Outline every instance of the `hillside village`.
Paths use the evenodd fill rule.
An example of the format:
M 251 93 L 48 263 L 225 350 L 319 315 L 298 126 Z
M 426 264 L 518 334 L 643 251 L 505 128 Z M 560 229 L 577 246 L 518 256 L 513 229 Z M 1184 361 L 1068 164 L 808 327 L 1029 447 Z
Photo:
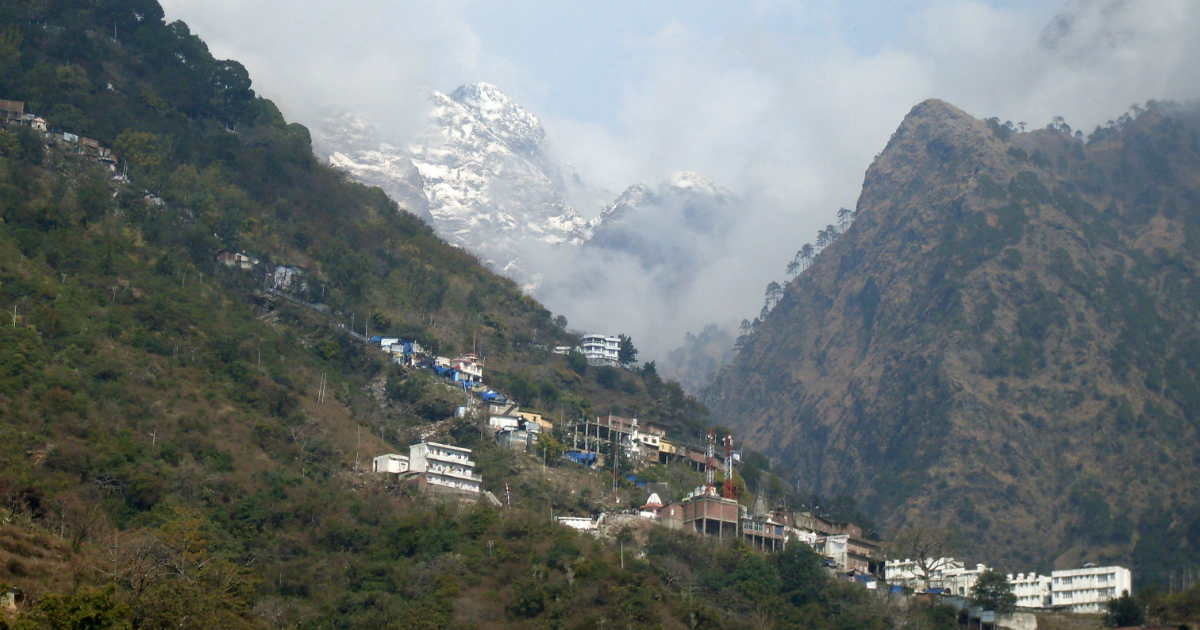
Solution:
M 721 539 L 736 539 L 763 553 L 779 552 L 789 544 L 805 544 L 823 556 L 829 574 L 869 589 L 894 593 L 918 593 L 941 598 L 975 620 L 1011 628 L 1014 620 L 971 606 L 968 599 L 981 576 L 994 570 L 982 563 L 970 567 L 950 556 L 920 560 L 892 558 L 885 541 L 869 539 L 858 524 L 828 520 L 810 511 L 791 511 L 781 504 L 768 508 L 760 494 L 749 508 L 740 501 L 732 480 L 742 459 L 730 434 L 719 439 L 711 430 L 703 447 L 670 435 L 666 427 L 614 415 L 561 419 L 557 424 L 542 414 L 526 411 L 502 393 L 486 386 L 484 360 L 472 352 L 447 358 L 427 351 L 417 340 L 370 335 L 366 323 L 361 334 L 349 329 L 351 337 L 380 351 L 387 361 L 406 368 L 427 371 L 464 394 L 463 405 L 456 408 L 455 417 L 475 421 L 502 447 L 535 458 L 556 457 L 601 475 L 612 474 L 614 488 L 611 509 L 588 516 L 555 515 L 557 523 L 595 536 L 612 537 L 619 528 L 646 524 Z M 1031 572 L 1005 575 L 1018 610 L 1094 614 L 1105 612 L 1108 601 L 1132 591 L 1132 574 L 1126 567 L 1086 565 L 1079 568 L 1053 571 L 1049 576 Z M 483 488 L 483 477 L 476 473 L 471 449 L 431 441 L 411 444 L 408 453 L 384 453 L 373 458 L 372 472 L 416 484 L 421 490 L 504 506 L 503 500 Z M 663 500 L 659 492 L 649 491 L 642 505 L 621 506 L 615 490 L 619 482 L 645 488 L 635 471 L 652 464 L 684 466 L 704 476 L 705 483 L 686 492 L 677 500 Z M 620 350 L 626 337 L 591 333 L 582 335 L 580 346 L 555 346 L 553 354 L 581 356 L 590 366 L 621 367 Z M 264 289 L 328 315 L 328 307 L 299 300 L 295 295 L 308 289 L 304 268 L 280 265 L 265 276 Z M 245 253 L 220 252 L 218 262 L 246 272 L 257 268 L 259 261 Z M 616 471 L 621 460 L 636 473 L 618 479 Z M 538 447 L 548 441 L 556 447 Z
M 501 447 L 536 458 L 552 457 L 595 474 L 611 476 L 614 490 L 608 510 L 587 516 L 555 515 L 558 524 L 607 538 L 623 527 L 648 525 L 722 539 L 736 539 L 763 553 L 781 552 L 788 544 L 805 544 L 823 556 L 828 572 L 869 590 L 922 593 L 942 597 L 980 620 L 994 619 L 981 610 L 971 610 L 966 598 L 980 577 L 991 569 L 980 563 L 971 568 L 950 557 L 917 560 L 889 558 L 884 542 L 867 538 L 858 524 L 826 520 L 810 511 L 789 510 L 783 505 L 767 506 L 761 494 L 748 506 L 741 501 L 733 481 L 742 457 L 731 435 L 719 436 L 709 430 L 705 444 L 694 444 L 661 425 L 611 414 L 555 420 L 527 410 L 486 384 L 484 360 L 473 352 L 446 357 L 430 352 L 417 340 L 371 335 L 369 321 L 363 321 L 361 334 L 323 304 L 305 300 L 315 291 L 303 266 L 277 265 L 263 275 L 262 291 L 325 315 L 353 339 L 375 349 L 384 360 L 407 369 L 427 372 L 463 395 L 454 417 L 475 422 Z M 1133 589 L 1128 568 L 1087 566 L 1053 572 L 1048 576 L 1025 572 L 1007 576 L 1019 610 L 1101 613 L 1107 601 Z M 407 453 L 384 453 L 373 458 L 372 472 L 415 484 L 423 490 L 502 506 L 506 503 L 483 487 L 483 477 L 475 472 L 471 449 L 429 440 L 411 444 Z M 46 140 L 103 163 L 110 172 L 116 172 L 117 157 L 93 140 L 48 128 L 44 119 L 24 111 L 24 103 L 0 100 L 0 114 L 7 125 L 22 125 L 42 134 Z M 584 334 L 578 346 L 555 346 L 553 354 L 580 357 L 593 367 L 624 367 L 631 345 L 624 336 Z M 637 473 L 649 465 L 683 466 L 704 477 L 704 484 L 672 493 L 651 491 Z M 214 261 L 233 270 L 258 273 L 261 261 L 249 253 L 221 250 Z M 646 490 L 642 505 L 619 505 L 616 490 L 618 484 Z M 162 203 L 148 194 L 147 203 Z M 622 468 L 633 474 L 617 475 Z
M 0 121 L 7 125 L 19 125 L 41 133 L 45 141 L 61 147 L 72 149 L 101 163 L 111 172 L 115 172 L 118 161 L 110 148 L 102 146 L 97 140 L 61 130 L 48 125 L 46 119 L 36 114 L 25 111 L 25 102 L 0 99 Z
M 734 538 L 763 553 L 779 552 L 788 544 L 806 544 L 824 557 L 829 573 L 872 590 L 919 593 L 940 597 L 977 619 L 996 624 L 996 615 L 969 605 L 968 599 L 981 576 L 994 570 L 982 563 L 969 567 L 949 556 L 924 560 L 890 559 L 884 542 L 866 537 L 858 524 L 828 520 L 807 511 L 791 511 L 781 504 L 768 509 L 760 493 L 749 509 L 739 501 L 732 477 L 742 458 L 729 434 L 719 441 L 711 430 L 704 449 L 670 436 L 665 427 L 611 415 L 576 419 L 556 425 L 539 413 L 522 412 L 517 404 L 484 385 L 484 363 L 473 353 L 450 358 L 427 355 L 416 341 L 372 336 L 369 340 L 399 364 L 428 370 L 475 395 L 469 404 L 458 408 L 458 417 L 473 416 L 504 448 L 538 457 L 538 441 L 544 436 L 566 445 L 559 457 L 603 475 L 611 467 L 616 486 L 616 462 L 624 458 L 635 470 L 654 464 L 686 466 L 705 476 L 705 484 L 690 490 L 681 498 L 664 502 L 659 493 L 650 491 L 642 506 L 619 507 L 591 516 L 555 516 L 557 523 L 598 536 L 611 535 L 618 527 L 641 523 L 723 539 Z M 1132 574 L 1126 567 L 1086 565 L 1080 568 L 1054 571 L 1049 575 L 1022 573 L 1005 575 L 1018 610 L 1032 611 L 1103 614 L 1108 601 L 1132 591 Z M 503 503 L 481 487 L 482 477 L 474 473 L 471 450 L 434 442 L 413 444 L 408 455 L 391 453 L 375 457 L 373 471 L 412 481 L 425 489 L 468 496 L 481 493 L 495 506 Z M 580 352 L 591 365 L 615 365 L 618 338 L 589 333 L 580 348 L 556 348 L 556 352 Z M 642 489 L 647 485 L 634 474 L 622 479 Z M 1012 622 L 1012 616 L 1000 619 L 1001 626 Z

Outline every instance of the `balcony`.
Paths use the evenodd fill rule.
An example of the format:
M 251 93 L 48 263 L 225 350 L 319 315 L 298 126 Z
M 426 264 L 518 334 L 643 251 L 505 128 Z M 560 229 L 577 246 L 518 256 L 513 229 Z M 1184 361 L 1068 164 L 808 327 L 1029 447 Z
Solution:
M 426 456 L 426 459 L 430 461 L 445 462 L 471 468 L 475 467 L 475 462 L 471 460 L 465 455 L 435 452 L 431 450 Z
M 431 474 L 458 479 L 473 480 L 473 481 L 482 482 L 482 476 L 460 468 L 456 468 L 439 466 L 429 466 L 426 472 Z

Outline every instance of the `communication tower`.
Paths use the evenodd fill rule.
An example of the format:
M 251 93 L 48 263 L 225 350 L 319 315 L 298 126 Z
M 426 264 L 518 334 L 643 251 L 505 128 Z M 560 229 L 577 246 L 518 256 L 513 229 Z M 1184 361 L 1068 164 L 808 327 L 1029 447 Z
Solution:
M 725 476 L 723 492 L 723 496 L 726 498 L 736 499 L 736 490 L 733 479 L 734 470 L 733 453 L 733 439 L 730 433 L 724 438 L 725 454 Z
M 706 452 L 706 492 L 709 494 L 715 494 L 715 481 L 714 468 L 712 464 L 715 457 L 715 431 L 709 430 Z

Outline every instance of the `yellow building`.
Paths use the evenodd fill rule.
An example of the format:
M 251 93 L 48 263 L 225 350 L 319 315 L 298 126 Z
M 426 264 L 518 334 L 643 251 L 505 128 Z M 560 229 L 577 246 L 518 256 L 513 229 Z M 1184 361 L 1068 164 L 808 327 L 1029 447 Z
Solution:
M 516 415 L 527 422 L 533 422 L 541 427 L 543 433 L 548 433 L 553 427 L 552 422 L 545 420 L 541 414 L 526 412 L 518 412 Z

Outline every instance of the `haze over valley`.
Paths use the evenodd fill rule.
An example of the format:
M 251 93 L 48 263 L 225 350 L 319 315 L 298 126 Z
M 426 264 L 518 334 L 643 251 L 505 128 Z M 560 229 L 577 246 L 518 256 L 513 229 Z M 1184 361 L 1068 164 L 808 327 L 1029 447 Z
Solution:
M 0 0 L 0 600 L 0 630 L 236 629 L 607 630 L 1084 630 L 1200 627 L 1200 73 L 1200 4 L 1186 0 L 918 0 L 895 2 L 436 2 L 255 0 Z
M 579 330 L 631 334 L 645 357 L 671 369 L 667 353 L 711 323 L 732 343 L 740 321 L 758 316 L 769 281 L 786 281 L 785 264 L 845 207 L 853 208 L 863 173 L 911 105 L 934 94 L 980 117 L 996 116 L 1038 129 L 1057 116 L 1087 132 L 1119 116 L 1129 104 L 1153 98 L 1188 99 L 1196 94 L 1196 77 L 1187 70 L 1200 56 L 1189 26 L 1196 17 L 1188 3 L 1071 2 L 1061 6 L 956 2 L 859 12 L 820 3 L 762 6 L 746 11 L 712 5 L 684 17 L 665 7 L 637 9 L 624 23 L 601 19 L 598 7 L 578 11 L 549 7 L 497 11 L 468 4 L 435 11 L 361 3 L 350 19 L 317 8 L 277 21 L 271 4 L 196 3 L 174 0 L 165 7 L 204 31 L 215 52 L 244 60 L 265 93 L 281 95 L 281 107 L 312 129 L 318 148 L 370 184 L 391 181 L 398 203 L 421 215 L 423 200 L 399 191 L 418 188 L 405 158 L 421 146 L 429 165 L 457 160 L 487 169 L 488 142 L 497 142 L 517 158 L 498 179 L 478 171 L 455 187 L 440 173 L 425 188 L 439 234 L 481 255 L 494 268 L 515 278 Z M 648 210 L 626 229 L 640 235 L 619 248 L 554 246 L 588 241 L 589 224 L 632 185 L 668 190 L 678 174 L 690 172 L 710 181 L 732 200 L 703 212 L 708 222 L 701 226 L 675 209 Z M 539 129 L 509 127 L 505 138 L 471 136 L 470 113 L 454 97 L 455 89 L 489 83 Z M 563 35 L 590 18 L 596 34 L 562 43 L 577 56 L 541 55 L 525 40 Z M 463 195 L 488 183 L 487 200 Z

